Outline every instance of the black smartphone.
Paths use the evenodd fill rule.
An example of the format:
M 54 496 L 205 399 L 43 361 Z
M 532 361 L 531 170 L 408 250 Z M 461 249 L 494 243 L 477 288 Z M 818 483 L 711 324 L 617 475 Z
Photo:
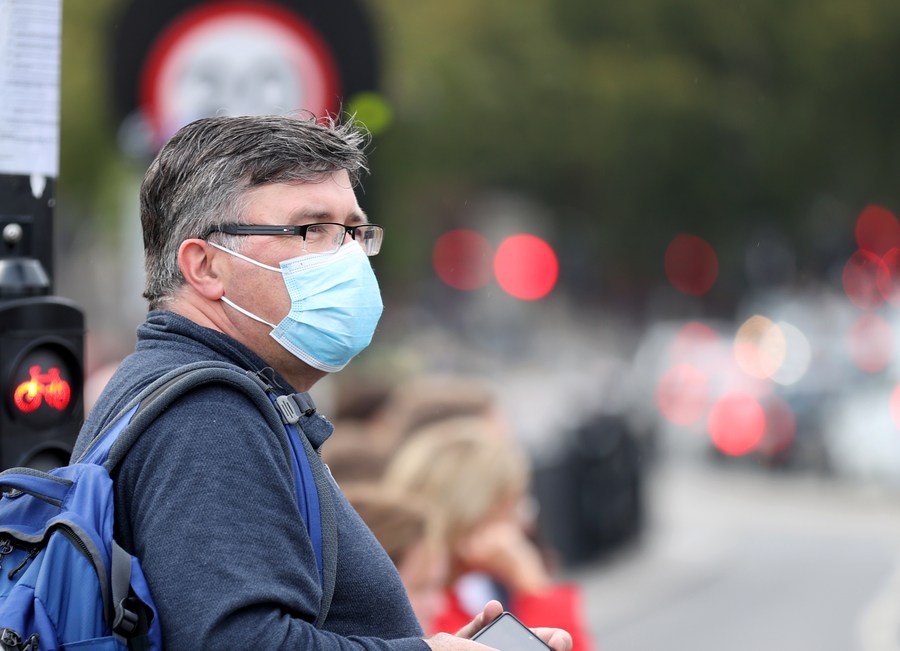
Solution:
M 553 650 L 519 620 L 509 612 L 503 612 L 501 615 L 474 635 L 471 639 L 500 651 L 551 651 Z

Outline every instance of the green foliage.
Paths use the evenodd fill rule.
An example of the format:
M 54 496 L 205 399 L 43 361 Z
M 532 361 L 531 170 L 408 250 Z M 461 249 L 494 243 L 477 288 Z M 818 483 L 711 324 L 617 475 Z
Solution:
M 116 0 L 81 1 L 64 1 L 62 31 L 60 176 L 58 186 L 62 219 L 105 219 L 109 223 L 114 213 L 114 190 L 117 180 L 121 179 L 121 161 L 115 145 L 116 123 L 111 114 L 111 96 L 108 87 L 114 53 L 110 52 L 107 39 L 112 27 L 111 11 L 118 4 Z
M 900 170 L 900 129 L 896 118 L 900 92 L 900 4 L 893 0 L 757 0 L 731 3 L 712 0 L 642 0 L 636 3 L 589 0 L 420 0 L 368 0 L 383 58 L 383 126 L 374 143 L 373 174 L 364 202 L 373 218 L 388 225 L 391 240 L 378 264 L 398 283 L 426 275 L 431 242 L 444 229 L 464 223 L 467 203 L 486 190 L 501 188 L 526 194 L 551 212 L 550 234 L 564 257 L 563 282 L 597 288 L 614 285 L 637 293 L 660 281 L 662 250 L 675 233 L 688 230 L 709 239 L 723 257 L 723 273 L 740 264 L 741 248 L 759 222 L 775 226 L 790 238 L 807 264 L 835 252 L 816 249 L 817 205 L 837 205 L 849 240 L 853 216 L 868 202 L 900 209 L 896 179 Z M 109 93 L 111 15 L 122 4 L 114 0 L 66 3 L 64 15 L 61 197 L 89 211 L 104 206 L 104 193 L 122 174 Z
M 848 224 L 863 204 L 876 200 L 898 209 L 896 183 L 900 137 L 897 126 L 900 6 L 887 0 L 762 1 L 727 4 L 710 0 L 643 0 L 638 3 L 614 3 L 591 0 L 513 0 L 406 3 L 399 0 L 372 2 L 388 29 L 381 39 L 387 51 L 386 91 L 396 105 L 396 126 L 379 141 L 379 179 L 390 187 L 379 195 L 397 226 L 419 230 L 432 193 L 445 182 L 470 189 L 497 186 L 519 189 L 551 208 L 558 218 L 560 234 L 580 232 L 581 256 L 601 261 L 595 268 L 598 284 L 619 273 L 657 283 L 663 247 L 676 232 L 688 230 L 709 238 L 720 251 L 739 251 L 738 243 L 759 220 L 775 224 L 793 238 L 802 254 L 808 240 L 809 214 L 822 197 L 834 197 L 846 207 Z M 467 194 L 457 192 L 461 210 Z

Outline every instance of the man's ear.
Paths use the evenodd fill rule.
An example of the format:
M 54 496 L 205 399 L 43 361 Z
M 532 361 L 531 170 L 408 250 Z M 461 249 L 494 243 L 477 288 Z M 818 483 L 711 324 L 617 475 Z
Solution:
M 217 301 L 225 294 L 215 263 L 217 250 L 202 239 L 187 239 L 181 243 L 178 253 L 178 264 L 187 284 L 203 297 L 211 301 Z

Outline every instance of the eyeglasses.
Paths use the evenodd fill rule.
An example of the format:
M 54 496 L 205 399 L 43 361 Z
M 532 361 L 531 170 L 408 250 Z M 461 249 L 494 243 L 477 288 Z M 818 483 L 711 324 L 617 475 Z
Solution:
M 333 253 L 338 251 L 344 242 L 346 234 L 359 243 L 367 256 L 375 256 L 380 250 L 384 234 L 383 226 L 373 224 L 365 224 L 354 226 L 347 226 L 343 224 L 326 222 L 301 225 L 253 225 L 225 224 L 210 229 L 202 238 L 207 239 L 212 234 L 218 232 L 233 235 L 245 236 L 249 235 L 270 236 L 299 236 L 303 238 L 306 250 L 310 253 Z

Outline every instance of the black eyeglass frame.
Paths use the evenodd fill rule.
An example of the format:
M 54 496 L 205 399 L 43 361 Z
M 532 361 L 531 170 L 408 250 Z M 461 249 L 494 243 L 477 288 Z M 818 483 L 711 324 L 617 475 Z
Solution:
M 349 233 L 352 239 L 356 240 L 356 233 L 358 229 L 375 228 L 380 237 L 364 237 L 363 241 L 375 240 L 377 249 L 369 254 L 364 243 L 363 248 L 369 257 L 376 255 L 380 250 L 384 229 L 381 225 L 369 223 L 349 226 L 335 222 L 314 222 L 309 224 L 297 225 L 225 224 L 212 228 L 203 235 L 202 239 L 208 239 L 211 234 L 219 233 L 242 236 L 299 236 L 305 240 L 308 229 L 319 226 L 328 225 L 340 226 L 344 229 L 345 235 Z

